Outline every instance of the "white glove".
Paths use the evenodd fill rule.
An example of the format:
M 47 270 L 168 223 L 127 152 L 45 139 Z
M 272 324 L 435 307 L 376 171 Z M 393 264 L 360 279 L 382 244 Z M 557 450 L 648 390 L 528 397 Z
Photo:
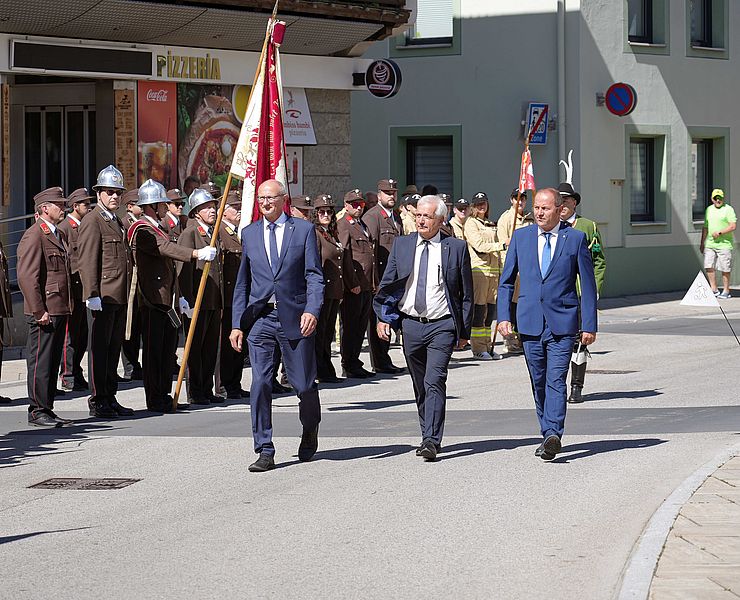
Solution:
M 214 260 L 217 254 L 216 248 L 209 246 L 197 250 L 197 259 L 207 261 L 209 262 Z
M 183 297 L 179 297 L 179 306 L 181 314 L 185 314 L 188 318 L 192 318 L 193 311 L 186 299 Z
M 102 303 L 100 297 L 92 297 L 86 300 L 86 307 L 92 311 L 102 311 Z

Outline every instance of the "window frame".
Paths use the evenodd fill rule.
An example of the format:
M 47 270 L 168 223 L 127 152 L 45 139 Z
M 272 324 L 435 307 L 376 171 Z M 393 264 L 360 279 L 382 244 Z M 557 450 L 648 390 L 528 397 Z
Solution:
M 691 138 L 691 144 L 703 145 L 705 147 L 703 165 L 705 176 L 705 180 L 704 189 L 699 190 L 697 185 L 697 200 L 703 197 L 703 206 L 700 212 L 697 212 L 692 200 L 691 212 L 693 221 L 703 220 L 706 207 L 711 204 L 710 195 L 714 185 L 714 139 L 708 138 Z M 697 165 L 696 176 L 699 172 L 699 165 L 697 161 Z M 697 159 L 699 154 L 697 151 Z
M 642 9 L 644 14 L 645 28 L 645 35 L 639 36 L 635 35 L 635 36 L 629 34 L 630 15 L 629 12 L 629 0 L 627 0 L 627 23 L 626 25 L 628 41 L 631 43 L 650 44 L 654 44 L 653 35 L 653 4 L 652 0 L 639 0 L 642 4 Z
M 406 179 L 415 184 L 421 184 L 432 183 L 418 181 L 415 162 L 414 149 L 419 146 L 440 146 L 449 147 L 453 158 L 451 166 L 452 170 L 452 183 L 454 188 L 455 177 L 454 176 L 455 169 L 454 152 L 455 152 L 453 136 L 418 137 L 410 137 L 406 138 L 406 166 L 405 173 Z M 444 189 L 439 191 L 444 194 Z M 453 190 L 448 191 L 451 194 Z
M 629 207 L 631 223 L 652 223 L 656 222 L 655 202 L 655 142 L 654 138 L 646 137 L 631 137 L 629 140 L 629 154 L 630 182 L 629 193 L 630 203 Z M 633 144 L 646 146 L 646 168 L 645 187 L 647 212 L 643 213 L 634 213 L 632 205 L 632 189 L 634 180 L 632 176 L 631 166 L 632 164 L 632 150 Z
M 452 0 L 452 38 L 411 38 L 408 34 L 408 29 L 393 38 L 389 38 L 388 47 L 389 58 L 407 58 L 433 56 L 462 55 L 462 22 L 460 17 L 461 13 L 461 0 Z
M 712 0 L 689 0 L 689 19 L 690 43 L 692 47 L 705 48 L 713 48 L 713 38 L 712 7 L 713 3 Z M 691 12 L 692 2 L 701 2 L 702 22 L 702 26 L 701 39 L 695 39 L 693 29 L 693 20 Z

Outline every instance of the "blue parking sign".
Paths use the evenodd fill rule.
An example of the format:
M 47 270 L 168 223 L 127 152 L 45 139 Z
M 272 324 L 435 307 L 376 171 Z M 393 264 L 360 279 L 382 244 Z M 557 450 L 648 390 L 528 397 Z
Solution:
M 547 137 L 549 114 L 549 105 L 545 103 L 529 103 L 526 133 L 530 135 L 530 145 L 545 145 L 547 142 Z

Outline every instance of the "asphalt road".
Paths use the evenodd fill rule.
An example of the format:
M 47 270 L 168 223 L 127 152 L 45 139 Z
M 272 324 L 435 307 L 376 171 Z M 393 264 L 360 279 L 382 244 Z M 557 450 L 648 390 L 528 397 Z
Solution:
M 264 475 L 245 471 L 253 458 L 248 407 L 241 402 L 161 417 L 146 414 L 141 388 L 122 389 L 118 400 L 140 410 L 134 419 L 106 422 L 86 417 L 84 395 L 57 401 L 57 413 L 80 420 L 72 427 L 48 431 L 27 428 L 23 381 L 0 384 L 0 393 L 20 399 L 0 412 L 0 598 L 171 598 L 194 597 L 249 598 L 424 598 L 440 596 L 475 598 L 612 598 L 632 548 L 656 507 L 691 473 L 722 450 L 740 442 L 740 409 L 735 395 L 740 378 L 735 366 L 740 350 L 721 315 L 710 309 L 683 308 L 661 297 L 606 301 L 587 381 L 586 402 L 569 410 L 563 454 L 549 464 L 532 456 L 539 441 L 526 370 L 521 356 L 484 364 L 458 353 L 450 371 L 445 450 L 437 463 L 428 464 L 413 455 L 419 432 L 409 377 L 388 377 L 365 384 L 329 386 L 321 392 L 323 411 L 319 451 L 311 464 L 296 461 L 299 429 L 295 396 L 277 397 L 274 402 L 278 469 Z M 88 491 L 31 489 L 27 487 L 52 477 L 122 477 L 140 480 L 120 490 Z M 722 303 L 736 330 L 740 328 L 740 298 Z M 4 378 L 22 372 L 22 364 L 4 364 Z

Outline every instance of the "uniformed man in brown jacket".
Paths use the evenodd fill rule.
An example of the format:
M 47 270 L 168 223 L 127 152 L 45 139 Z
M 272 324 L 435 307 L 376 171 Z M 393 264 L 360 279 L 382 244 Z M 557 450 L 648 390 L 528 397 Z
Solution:
M 403 227 L 394 209 L 397 201 L 397 182 L 393 179 L 378 180 L 378 204 L 366 212 L 362 218 L 372 238 L 375 242 L 375 256 L 378 280 L 382 279 L 388 260 L 393 243 L 397 237 L 403 234 Z M 367 332 L 372 365 L 376 373 L 383 373 L 396 374 L 405 370 L 392 364 L 389 354 L 390 343 L 380 339 L 377 335 L 377 320 L 375 314 L 371 311 Z
M 6 344 L 6 335 L 5 320 L 13 316 L 12 298 L 9 284 L 8 273 L 9 274 L 7 257 L 5 253 L 1 241 L 0 244 L 0 377 L 2 371 L 3 349 Z M 0 396 L 0 403 L 10 403 L 12 399 L 4 396 Z
M 225 401 L 223 397 L 214 394 L 214 378 L 221 326 L 221 312 L 223 307 L 222 292 L 223 285 L 221 260 L 218 256 L 211 264 L 187 364 L 188 368 L 188 390 L 190 403 L 201 405 Z M 192 250 L 202 249 L 210 245 L 217 214 L 215 199 L 204 185 L 193 192 L 188 200 L 190 208 L 188 225 L 179 238 L 178 244 Z M 205 262 L 199 259 L 198 261 L 183 264 L 179 277 L 180 291 L 185 302 L 181 308 L 190 318 L 195 303 Z
M 170 395 L 172 384 L 170 357 L 176 352 L 179 324 L 175 311 L 176 271 L 174 261 L 188 263 L 194 259 L 212 260 L 216 253 L 215 249 L 201 251 L 191 250 L 172 242 L 160 223 L 167 210 L 167 199 L 164 187 L 156 181 L 148 180 L 139 189 L 139 205 L 143 210 L 143 217 L 136 221 L 128 231 L 128 238 L 131 244 L 136 265 L 137 283 L 137 301 L 141 315 L 143 338 L 143 374 L 147 408 L 156 412 L 173 412 L 173 400 Z
M 80 188 L 71 193 L 67 200 L 67 206 L 70 211 L 57 228 L 66 235 L 72 274 L 72 292 L 74 303 L 73 311 L 67 322 L 61 368 L 61 385 L 63 390 L 68 391 L 87 390 L 89 386 L 84 377 L 81 366 L 81 360 L 87 348 L 88 329 L 87 322 L 87 313 L 83 297 L 82 283 L 79 272 L 79 250 L 78 229 L 82 220 L 89 212 L 91 200 L 95 197 L 88 192 L 87 188 Z
M 224 389 L 229 399 L 239 399 L 249 397 L 249 392 L 243 389 L 241 384 L 244 364 L 245 347 L 241 352 L 235 351 L 231 345 L 229 338 L 232 326 L 232 299 L 242 255 L 242 246 L 238 234 L 238 229 L 241 218 L 241 195 L 236 189 L 229 192 L 220 227 L 219 239 L 222 251 L 223 281 L 223 311 L 221 323 L 219 364 L 218 368 L 220 384 Z
M 117 402 L 118 378 L 117 369 L 125 333 L 127 305 L 133 266 L 131 252 L 126 236 L 126 229 L 116 213 L 121 205 L 121 196 L 125 190 L 122 174 L 111 164 L 100 172 L 95 187 L 98 202 L 96 208 L 88 214 L 79 227 L 79 270 L 83 286 L 83 297 L 89 310 L 89 341 L 88 345 L 89 373 L 92 394 L 89 400 L 90 414 L 100 418 L 110 418 L 132 415 L 134 410 L 122 406 Z
M 65 200 L 61 187 L 47 188 L 34 197 L 35 210 L 39 218 L 23 235 L 17 249 L 18 258 L 17 267 L 18 283 L 24 298 L 24 311 L 29 328 L 27 343 L 27 379 L 29 402 L 28 423 L 38 426 L 60 427 L 73 421 L 57 417 L 54 411 L 54 399 L 68 317 L 72 312 L 73 306 L 71 274 L 66 237 L 57 227 L 64 217 Z
M 121 351 L 121 361 L 123 365 L 123 381 L 143 380 L 143 372 L 139 357 L 141 346 L 141 319 L 137 299 L 134 293 L 134 303 L 130 310 L 132 317 L 129 338 L 123 340 Z M 126 210 L 124 225 L 127 231 L 143 214 L 142 208 L 138 204 L 138 188 L 126 191 L 122 196 L 122 203 Z M 131 291 L 128 296 L 131 297 Z
M 182 214 L 187 197 L 178 187 L 167 191 L 167 212 L 160 222 L 172 241 L 176 243 L 187 225 L 187 217 Z
M 375 262 L 374 241 L 367 227 L 360 218 L 365 208 L 365 200 L 359 188 L 346 193 L 344 197 L 345 216 L 337 221 L 338 238 L 342 246 L 350 249 L 355 276 L 360 288 L 359 294 L 345 293 L 340 309 L 341 327 L 340 350 L 344 377 L 361 379 L 372 377 L 373 373 L 363 368 L 363 363 L 359 358 L 372 307 L 372 297 L 378 285 L 377 269 Z

